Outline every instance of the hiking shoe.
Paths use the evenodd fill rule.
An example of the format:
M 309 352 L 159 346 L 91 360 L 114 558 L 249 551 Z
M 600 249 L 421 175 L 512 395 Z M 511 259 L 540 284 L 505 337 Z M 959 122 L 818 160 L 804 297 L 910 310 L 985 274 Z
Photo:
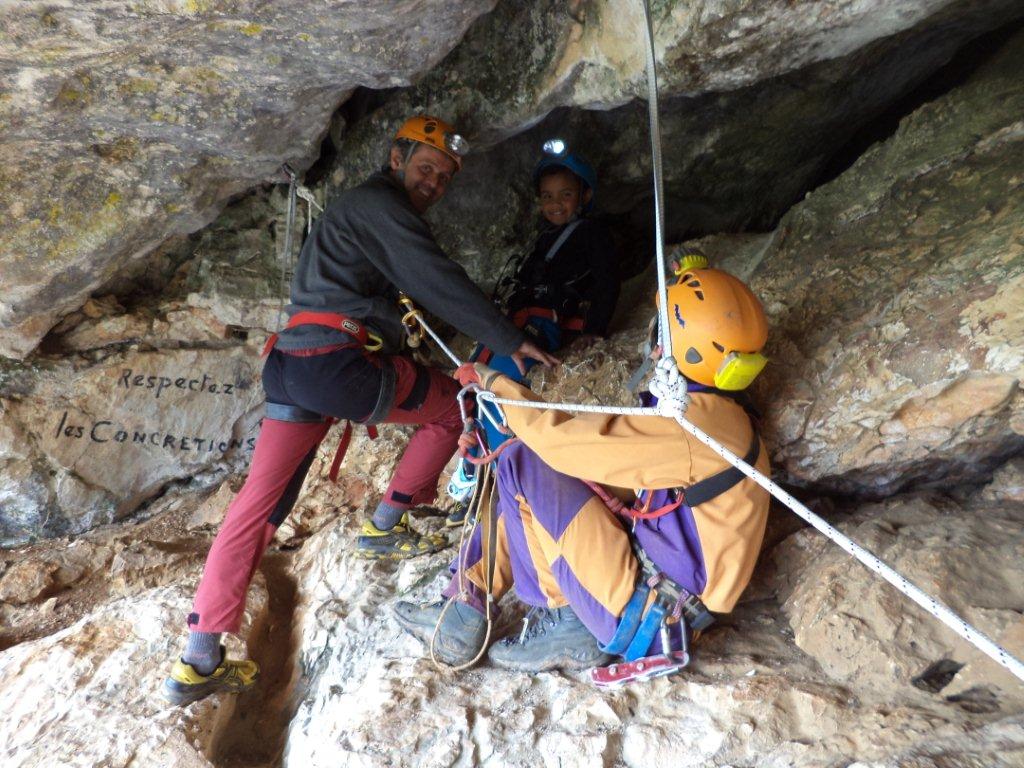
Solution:
M 410 509 L 410 513 L 418 517 L 445 517 L 448 513 L 442 508 L 431 505 L 420 505 Z
M 202 675 L 192 666 L 179 659 L 174 664 L 170 675 L 163 683 L 162 692 L 165 699 L 174 705 L 185 706 L 214 693 L 225 691 L 233 693 L 241 692 L 254 684 L 259 674 L 259 667 L 256 662 L 249 660 L 230 660 L 225 657 L 225 646 L 221 646 L 221 663 L 208 675 Z
M 605 665 L 613 658 L 601 650 L 597 641 L 569 606 L 556 609 L 534 607 L 528 612 L 521 632 L 506 637 L 491 646 L 488 655 L 491 661 L 498 666 L 519 671 L 538 672 L 557 668 L 569 670 Z
M 446 527 L 454 528 L 462 526 L 466 519 L 469 512 L 470 503 L 468 500 L 461 503 L 457 508 L 447 515 L 445 522 Z M 469 522 L 472 526 L 474 515 L 469 515 Z
M 371 559 L 404 559 L 440 551 L 450 544 L 445 537 L 437 534 L 420 535 L 411 528 L 409 522 L 409 515 L 407 511 L 395 526 L 388 530 L 379 530 L 370 519 L 364 522 L 357 540 L 356 554 L 360 557 Z
M 469 662 L 480 652 L 486 636 L 487 624 L 485 616 L 470 605 L 457 601 L 453 601 L 445 613 L 434 643 L 434 653 L 437 659 L 451 666 L 460 666 Z M 427 645 L 429 655 L 429 646 L 439 619 L 448 600 L 443 599 L 423 605 L 400 600 L 395 606 L 395 617 L 402 627 Z

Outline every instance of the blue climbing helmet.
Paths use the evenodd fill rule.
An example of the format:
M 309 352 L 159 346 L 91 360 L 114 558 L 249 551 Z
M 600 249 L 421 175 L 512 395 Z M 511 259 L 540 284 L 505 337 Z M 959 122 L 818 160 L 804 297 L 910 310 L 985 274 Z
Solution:
M 538 191 L 542 174 L 546 169 L 556 167 L 566 169 L 579 178 L 586 188 L 591 191 L 591 199 L 584 205 L 583 210 L 587 211 L 593 206 L 596 193 L 597 176 L 591 165 L 579 155 L 569 152 L 566 144 L 562 139 L 554 138 L 543 142 L 543 156 L 536 166 L 533 173 L 533 187 Z

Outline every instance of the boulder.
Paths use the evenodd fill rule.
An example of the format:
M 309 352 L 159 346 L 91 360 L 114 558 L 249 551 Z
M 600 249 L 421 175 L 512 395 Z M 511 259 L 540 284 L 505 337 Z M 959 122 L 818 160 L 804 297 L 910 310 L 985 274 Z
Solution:
M 794 633 L 795 642 L 836 680 L 861 690 L 891 690 L 894 685 L 914 685 L 968 709 L 981 707 L 988 711 L 1024 711 L 1024 698 L 1019 681 L 898 591 L 811 528 L 792 535 L 771 554 L 779 575 L 779 597 Z M 943 603 L 1018 658 L 1024 657 L 1024 536 L 1024 505 L 996 504 L 978 500 L 961 505 L 947 499 L 911 496 L 861 508 L 838 525 L 842 531 L 931 596 Z
M 1024 161 L 1024 85 L 1017 75 L 1024 64 L 1024 37 L 1019 33 L 964 84 L 905 118 L 894 136 L 870 149 L 846 172 L 793 208 L 768 238 L 710 238 L 705 244 L 713 262 L 729 267 L 746 260 L 738 270 L 764 302 L 771 324 L 768 352 L 773 362 L 759 379 L 758 394 L 767 411 L 766 432 L 775 468 L 786 480 L 830 492 L 880 498 L 907 486 L 952 486 L 986 481 L 994 468 L 1024 445 L 1024 247 L 1024 189 L 1019 180 Z
M 313 161 L 332 113 L 357 85 L 381 88 L 407 85 L 442 59 L 476 17 L 492 8 L 495 0 L 435 0 L 425 3 L 391 0 L 369 6 L 299 0 L 269 4 L 238 3 L 225 0 L 118 1 L 101 6 L 19 4 L 2 10 L 0 121 L 5 163 L 0 175 L 0 210 L 7 225 L 0 236 L 5 291 L 0 306 L 0 355 L 24 358 L 61 316 L 81 306 L 89 294 L 172 236 L 195 231 L 213 219 L 230 197 L 276 176 L 283 160 L 304 168 Z
M 207 700 L 184 709 L 164 703 L 158 690 L 182 644 L 182 618 L 188 611 L 194 582 L 156 588 L 103 605 L 65 630 L 0 651 L 0 701 L 5 715 L 0 725 L 0 740 L 5 766 L 42 768 L 97 767 L 125 768 L 137 764 L 202 768 L 213 765 L 208 756 L 213 748 L 218 725 L 231 717 L 232 701 L 219 702 Z M 256 589 L 246 618 L 244 634 L 266 603 L 265 594 Z M 230 637 L 226 640 L 231 654 L 245 654 L 242 642 Z
M 258 385 L 258 352 L 254 346 L 234 344 L 230 346 L 148 350 L 123 346 L 101 354 L 41 361 L 11 373 L 0 392 L 0 460 L 6 478 L 0 489 L 6 514 L 0 520 L 0 542 L 19 542 L 31 537 L 78 532 L 123 517 L 172 482 L 243 467 L 254 444 L 262 392 Z

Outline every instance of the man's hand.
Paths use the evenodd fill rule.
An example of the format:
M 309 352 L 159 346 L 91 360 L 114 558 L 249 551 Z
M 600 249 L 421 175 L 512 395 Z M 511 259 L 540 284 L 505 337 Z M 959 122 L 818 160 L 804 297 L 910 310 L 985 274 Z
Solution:
M 481 363 L 477 362 L 475 363 L 465 363 L 458 368 L 454 374 L 454 378 L 464 387 L 474 384 L 481 387 L 485 388 L 488 384 L 493 382 L 494 378 L 500 374 L 491 368 Z
M 561 361 L 557 358 L 541 349 L 531 341 L 525 340 L 520 346 L 511 356 L 521 375 L 526 375 L 525 358 L 530 358 L 536 361 L 545 367 L 549 368 L 560 365 Z

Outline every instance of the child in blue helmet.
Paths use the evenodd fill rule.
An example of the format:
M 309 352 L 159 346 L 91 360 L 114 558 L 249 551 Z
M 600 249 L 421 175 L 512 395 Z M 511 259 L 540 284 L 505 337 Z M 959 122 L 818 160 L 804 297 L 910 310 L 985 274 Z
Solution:
M 597 177 L 591 166 L 578 155 L 568 152 L 560 139 L 545 143 L 545 154 L 534 170 L 533 180 L 543 221 L 532 251 L 518 266 L 509 284 L 500 281 L 496 292 L 507 304 L 506 308 L 514 323 L 533 336 L 537 345 L 549 352 L 555 352 L 579 337 L 589 344 L 596 337 L 605 336 L 616 305 L 620 288 L 615 255 L 610 233 L 604 223 L 589 215 L 593 208 Z M 470 360 L 482 362 L 520 383 L 524 378 L 510 357 L 493 355 L 489 349 L 478 345 Z M 479 414 L 490 451 L 496 448 L 508 438 L 493 425 L 498 416 L 495 408 L 481 405 L 489 413 Z M 466 497 L 471 488 L 473 469 L 463 460 L 448 490 L 457 500 Z M 450 527 L 461 524 L 467 512 L 467 503 L 463 503 L 446 521 Z M 525 360 L 528 370 L 533 360 Z
M 583 158 L 567 151 L 563 142 L 553 139 L 545 144 L 545 154 L 534 170 L 533 181 L 544 222 L 531 252 L 518 266 L 510 287 L 506 289 L 508 311 L 514 322 L 536 337 L 540 345 L 552 353 L 580 336 L 588 341 L 606 334 L 619 294 L 616 260 L 610 234 L 603 222 L 588 215 L 593 209 L 597 175 Z M 489 355 L 489 350 L 481 350 L 478 359 L 518 381 L 522 378 L 511 359 Z

